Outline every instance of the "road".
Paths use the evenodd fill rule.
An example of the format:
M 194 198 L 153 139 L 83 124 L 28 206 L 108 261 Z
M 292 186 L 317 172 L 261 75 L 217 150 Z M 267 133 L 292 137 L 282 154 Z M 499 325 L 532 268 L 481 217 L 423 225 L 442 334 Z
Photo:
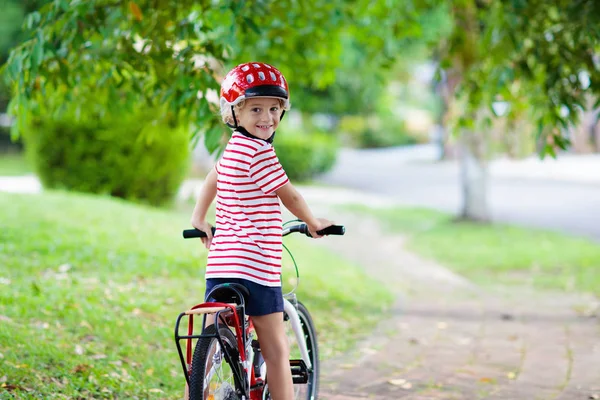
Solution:
M 410 148 L 398 148 L 375 150 L 342 150 L 334 170 L 320 178 L 320 182 L 388 196 L 400 204 L 424 206 L 451 212 L 459 212 L 461 205 L 461 198 L 458 166 L 457 162 L 435 162 L 436 156 L 434 147 L 426 145 Z M 525 226 L 545 228 L 588 237 L 600 240 L 600 178 L 597 183 L 584 182 L 580 180 L 561 180 L 540 178 L 525 173 L 521 177 L 513 171 L 512 175 L 504 174 L 500 171 L 495 171 L 490 177 L 488 194 L 493 221 L 512 223 Z M 597 170 L 600 175 L 600 165 Z

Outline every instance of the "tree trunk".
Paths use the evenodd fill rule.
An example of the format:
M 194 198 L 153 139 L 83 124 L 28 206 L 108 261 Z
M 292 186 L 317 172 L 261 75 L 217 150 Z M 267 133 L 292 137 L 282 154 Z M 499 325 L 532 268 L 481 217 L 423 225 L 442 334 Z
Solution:
M 451 134 L 448 128 L 448 122 L 456 112 L 456 107 L 454 103 L 454 97 L 456 88 L 462 77 L 462 73 L 460 70 L 450 69 L 448 70 L 444 70 L 442 74 L 442 80 L 439 86 L 439 95 L 442 101 L 442 105 L 441 116 L 439 122 L 442 127 L 439 144 L 440 148 L 440 161 L 444 160 L 453 159 L 456 157 L 456 146 L 450 143 L 450 136 Z
M 463 195 L 463 206 L 461 214 L 462 219 L 481 222 L 486 222 L 490 220 L 490 215 L 487 197 L 487 186 L 488 176 L 487 157 L 486 140 L 485 135 L 479 134 L 472 131 L 464 130 L 461 134 L 459 141 L 459 158 L 461 178 L 461 188 Z
M 600 108 L 594 110 L 593 117 L 590 129 L 590 141 L 593 147 L 593 151 L 600 154 Z

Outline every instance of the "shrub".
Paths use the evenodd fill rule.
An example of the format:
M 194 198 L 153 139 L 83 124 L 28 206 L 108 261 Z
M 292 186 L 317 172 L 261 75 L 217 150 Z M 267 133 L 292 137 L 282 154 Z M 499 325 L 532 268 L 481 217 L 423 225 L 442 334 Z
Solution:
M 375 148 L 397 146 L 413 144 L 417 143 L 417 139 L 408 133 L 403 122 L 390 118 L 381 119 L 375 116 L 369 117 L 350 115 L 341 118 L 338 129 L 345 138 L 349 145 L 353 147 L 364 148 Z
M 26 149 L 32 163 L 44 187 L 102 194 L 155 205 L 162 205 L 172 200 L 188 169 L 189 143 L 187 130 L 164 123 L 151 123 L 160 110 L 141 109 L 126 115 L 101 117 L 99 112 L 84 111 L 79 119 L 69 110 L 55 120 L 48 115 L 32 115 L 23 134 Z
M 329 171 L 335 163 L 338 145 L 336 141 L 328 135 L 320 133 L 307 134 L 293 133 L 286 132 L 278 135 L 274 143 L 275 148 L 279 159 L 289 178 L 293 180 L 307 180 L 321 173 Z
M 315 174 L 320 174 L 329 171 L 335 164 L 337 157 L 338 142 L 330 135 L 322 134 L 317 134 L 312 136 L 313 149 L 314 153 L 314 170 Z
M 401 128 L 397 127 L 398 128 L 384 129 L 368 129 L 362 132 L 360 139 L 360 147 L 367 148 L 377 148 L 398 146 L 409 145 L 417 143 L 417 139 L 414 137 L 408 134 Z

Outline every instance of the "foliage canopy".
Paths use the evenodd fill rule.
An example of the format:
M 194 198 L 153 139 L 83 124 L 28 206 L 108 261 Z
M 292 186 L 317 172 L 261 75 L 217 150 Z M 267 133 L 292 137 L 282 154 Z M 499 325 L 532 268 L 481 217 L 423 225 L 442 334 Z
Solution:
M 547 138 L 545 151 L 554 154 L 556 147 L 565 149 L 570 143 L 563 133 L 570 123 L 576 123 L 590 96 L 596 98 L 595 108 L 600 107 L 600 3 L 593 0 L 527 0 L 493 1 L 455 0 L 451 3 L 455 30 L 444 45 L 444 67 L 459 74 L 456 96 L 463 100 L 466 107 L 459 120 L 459 126 L 472 128 L 474 121 L 473 115 L 479 110 L 488 109 L 494 115 L 493 102 L 503 101 L 509 106 L 507 117 L 515 119 L 525 116 L 533 121 L 538 129 L 538 135 Z
M 456 94 L 466 108 L 459 117 L 459 126 L 473 126 L 476 112 L 500 101 L 508 102 L 510 118 L 520 118 L 525 113 L 537 123 L 539 135 L 554 137 L 548 150 L 569 145 L 559 130 L 578 119 L 578 111 L 584 107 L 589 93 L 600 94 L 600 3 L 594 0 L 503 0 L 415 0 L 402 2 L 354 0 L 276 2 L 272 0 L 246 1 L 106 0 L 53 0 L 28 16 L 26 24 L 27 40 L 13 50 L 5 67 L 8 77 L 16 83 L 17 91 L 12 101 L 12 113 L 21 117 L 41 100 L 47 87 L 63 90 L 65 102 L 73 103 L 93 85 L 110 91 L 111 100 L 107 105 L 120 111 L 143 99 L 149 106 L 168 105 L 171 115 L 203 132 L 207 148 L 212 151 L 218 148 L 224 129 L 216 116 L 215 95 L 224 72 L 237 63 L 255 59 L 275 64 L 283 71 L 301 100 L 321 94 L 333 99 L 343 99 L 344 91 L 359 104 L 370 104 L 383 80 L 382 73 L 399 59 L 412 39 L 436 43 L 442 68 L 459 71 Z M 444 31 L 439 19 L 433 18 L 439 10 L 447 12 L 453 24 L 453 32 L 441 38 L 431 32 Z M 334 113 L 340 110 L 317 103 L 313 105 Z M 339 82 L 336 90 L 328 87 L 334 82 Z
M 292 91 L 300 85 L 322 89 L 335 80 L 336 69 L 344 65 L 343 37 L 352 37 L 375 74 L 394 62 L 398 50 L 399 38 L 420 33 L 415 8 L 419 2 L 403 2 L 401 6 L 392 7 L 385 0 L 371 1 L 363 0 L 318 2 L 303 0 L 292 2 L 263 1 L 244 2 L 232 0 L 218 1 L 137 0 L 133 1 L 96 0 L 80 1 L 55 0 L 27 16 L 26 27 L 30 37 L 13 50 L 5 68 L 11 80 L 16 82 L 17 92 L 12 101 L 11 111 L 21 117 L 41 102 L 48 87 L 64 93 L 64 103 L 78 103 L 78 97 L 89 91 L 91 85 L 109 90 L 108 112 L 126 110 L 141 99 L 151 107 L 167 105 L 171 115 L 205 133 L 205 145 L 211 152 L 219 147 L 224 128 L 216 115 L 215 92 L 226 69 L 240 62 L 256 59 L 277 65 L 292 84 Z M 157 120 L 167 115 L 156 115 Z

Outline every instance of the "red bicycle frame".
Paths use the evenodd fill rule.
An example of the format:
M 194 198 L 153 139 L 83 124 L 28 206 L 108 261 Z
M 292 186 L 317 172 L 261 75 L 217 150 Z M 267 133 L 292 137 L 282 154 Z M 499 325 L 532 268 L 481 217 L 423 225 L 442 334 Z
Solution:
M 242 376 L 237 377 L 243 386 L 244 396 L 250 400 L 262 400 L 264 388 L 264 380 L 260 377 L 256 377 L 255 370 L 252 364 L 253 360 L 248 360 L 247 347 L 247 341 L 254 329 L 252 319 L 248 317 L 248 322 L 243 325 L 238 311 L 239 305 L 226 303 L 214 302 L 206 302 L 194 306 L 190 309 L 180 314 L 177 320 L 175 330 L 175 337 L 186 380 L 189 385 L 192 368 L 192 340 L 209 336 L 203 335 L 194 335 L 194 315 L 200 315 L 215 314 L 215 320 L 220 321 L 229 326 L 235 329 L 237 345 L 239 350 L 240 361 L 243 366 L 243 372 Z M 187 335 L 182 336 L 178 334 L 180 321 L 184 316 L 188 316 L 188 326 Z M 186 355 L 184 359 L 179 340 L 186 339 Z M 216 335 L 222 346 L 222 343 L 217 331 Z M 202 330 L 204 330 L 205 321 L 203 321 Z M 246 329 L 242 328 L 245 325 Z

